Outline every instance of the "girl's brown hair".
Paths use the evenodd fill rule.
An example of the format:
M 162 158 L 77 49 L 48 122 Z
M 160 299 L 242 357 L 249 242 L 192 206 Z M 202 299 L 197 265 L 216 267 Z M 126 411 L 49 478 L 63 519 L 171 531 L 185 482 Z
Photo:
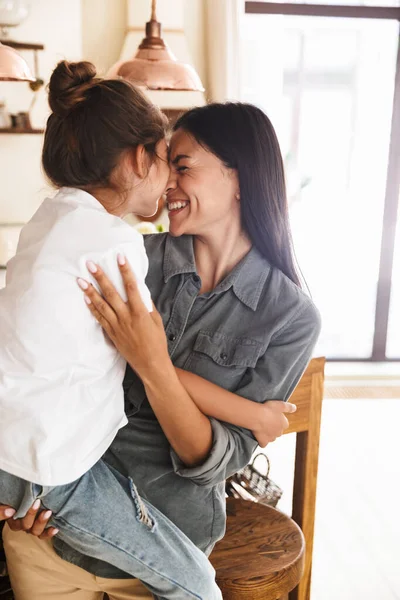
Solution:
M 72 63 L 62 60 L 52 73 L 49 85 L 49 103 L 52 113 L 47 122 L 42 155 L 42 162 L 45 173 L 52 183 L 57 187 L 65 186 L 86 189 L 111 186 L 110 177 L 123 152 L 143 144 L 152 161 L 156 155 L 156 144 L 166 136 L 167 120 L 158 108 L 151 104 L 137 88 L 124 80 L 96 78 L 96 68 L 89 62 Z

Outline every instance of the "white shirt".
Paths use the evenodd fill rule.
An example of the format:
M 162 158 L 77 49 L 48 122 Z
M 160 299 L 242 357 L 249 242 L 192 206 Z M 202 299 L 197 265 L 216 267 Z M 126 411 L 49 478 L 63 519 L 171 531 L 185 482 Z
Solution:
M 89 311 L 75 278 L 80 277 L 93 281 L 86 267 L 86 261 L 91 260 L 100 265 L 113 282 L 125 301 L 126 297 L 117 263 L 117 253 L 124 253 L 134 272 L 142 297 L 148 309 L 152 310 L 150 294 L 145 284 L 148 263 L 142 236 L 120 218 L 109 214 L 93 196 L 81 190 L 63 187 L 54 198 L 45 200 L 31 220 L 22 230 L 16 256 L 8 263 L 6 287 L 0 291 L 0 468 L 23 479 L 42 485 L 61 485 L 75 480 L 91 468 L 109 447 L 119 428 L 126 424 L 122 385 L 126 364 Z

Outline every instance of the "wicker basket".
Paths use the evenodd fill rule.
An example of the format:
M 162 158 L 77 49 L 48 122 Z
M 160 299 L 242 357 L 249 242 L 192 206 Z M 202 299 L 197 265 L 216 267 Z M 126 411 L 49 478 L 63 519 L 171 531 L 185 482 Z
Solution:
M 257 502 L 275 507 L 283 494 L 282 489 L 269 478 L 270 464 L 268 457 L 264 453 L 259 453 L 254 457 L 252 462 L 237 473 L 226 480 L 226 492 L 227 496 Z M 267 471 L 266 476 L 255 468 L 255 464 L 256 460 L 262 458 L 267 461 Z

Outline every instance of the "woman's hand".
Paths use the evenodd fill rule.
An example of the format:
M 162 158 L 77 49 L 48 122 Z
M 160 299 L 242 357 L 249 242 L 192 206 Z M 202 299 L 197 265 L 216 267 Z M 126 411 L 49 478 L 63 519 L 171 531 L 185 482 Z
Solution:
M 103 296 L 98 293 L 94 286 L 79 278 L 78 283 L 85 293 L 85 299 L 90 310 L 120 353 L 137 373 L 145 383 L 155 368 L 159 373 L 163 365 L 167 368 L 171 368 L 166 337 L 161 316 L 153 305 L 153 311 L 149 313 L 140 295 L 133 272 L 123 256 L 119 255 L 118 263 L 127 295 L 127 302 L 124 302 L 111 282 L 98 265 L 89 264 L 90 272 L 99 285 Z
M 36 501 L 28 511 L 24 518 L 15 520 L 12 518 L 16 511 L 12 508 L 4 505 L 0 505 L 0 521 L 6 520 L 11 530 L 16 531 L 24 531 L 42 539 L 50 539 L 56 535 L 59 530 L 53 527 L 46 528 L 49 521 L 52 515 L 51 511 L 39 511 L 40 507 L 40 501 Z
M 289 427 L 289 422 L 284 413 L 291 413 L 295 412 L 297 408 L 296 405 L 287 402 L 279 401 L 268 401 L 260 405 L 260 415 L 259 426 L 253 433 L 257 440 L 260 447 L 265 447 L 269 443 L 274 441 L 283 434 L 285 430 Z

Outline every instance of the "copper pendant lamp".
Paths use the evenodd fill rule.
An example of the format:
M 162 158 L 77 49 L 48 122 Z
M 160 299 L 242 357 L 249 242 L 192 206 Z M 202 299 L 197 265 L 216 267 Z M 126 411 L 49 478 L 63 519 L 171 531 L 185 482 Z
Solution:
M 25 60 L 12 48 L 0 42 L 0 81 L 24 81 L 35 82 L 35 78 L 33 77 Z
M 156 0 L 152 0 L 151 20 L 146 23 L 146 35 L 132 60 L 116 65 L 116 71 L 111 70 L 111 74 L 117 75 L 135 84 L 152 90 L 205 91 L 202 83 L 194 68 L 187 64 L 179 62 L 161 37 L 161 23 L 157 21 L 156 10 Z

